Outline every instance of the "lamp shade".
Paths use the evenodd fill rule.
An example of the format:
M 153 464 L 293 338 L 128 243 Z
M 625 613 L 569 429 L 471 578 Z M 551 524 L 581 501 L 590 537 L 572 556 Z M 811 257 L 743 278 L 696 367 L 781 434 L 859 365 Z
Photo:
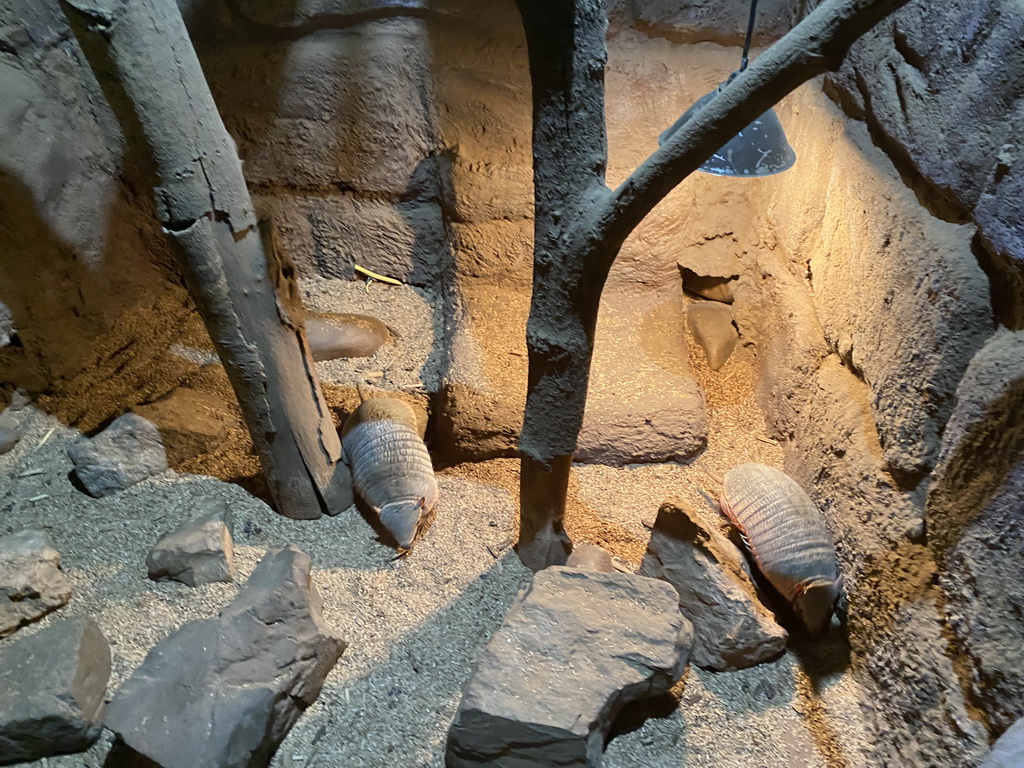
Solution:
M 774 110 L 769 110 L 749 124 L 700 166 L 699 170 L 715 175 L 739 177 L 755 177 L 772 175 L 790 169 L 796 161 L 796 153 L 788 143 L 781 124 Z M 659 136 L 659 146 L 664 145 L 679 128 L 720 92 L 719 88 L 703 96 L 695 103 L 669 128 Z

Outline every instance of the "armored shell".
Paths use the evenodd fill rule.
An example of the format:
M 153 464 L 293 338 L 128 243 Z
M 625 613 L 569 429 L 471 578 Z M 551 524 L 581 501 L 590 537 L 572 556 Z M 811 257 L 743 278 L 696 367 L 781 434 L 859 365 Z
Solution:
M 812 633 L 821 632 L 827 626 L 840 590 L 838 566 L 832 539 L 823 519 L 813 502 L 798 484 L 781 471 L 757 463 L 747 463 L 734 468 L 726 474 L 721 501 L 722 510 L 742 533 L 759 568 L 766 578 L 790 603 Z
M 363 402 L 346 421 L 342 433 L 342 444 L 345 456 L 351 467 L 355 490 L 374 511 L 402 549 L 411 548 L 421 522 L 437 502 L 438 490 L 430 456 L 419 432 L 416 415 L 412 407 L 402 401 L 390 398 L 372 398 Z

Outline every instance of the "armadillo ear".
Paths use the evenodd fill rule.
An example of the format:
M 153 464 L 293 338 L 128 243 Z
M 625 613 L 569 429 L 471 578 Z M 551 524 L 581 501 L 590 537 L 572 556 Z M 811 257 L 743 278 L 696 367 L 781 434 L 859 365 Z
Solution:
M 418 501 L 416 505 L 417 510 L 418 509 L 422 509 L 425 507 L 426 501 L 425 497 L 421 497 Z

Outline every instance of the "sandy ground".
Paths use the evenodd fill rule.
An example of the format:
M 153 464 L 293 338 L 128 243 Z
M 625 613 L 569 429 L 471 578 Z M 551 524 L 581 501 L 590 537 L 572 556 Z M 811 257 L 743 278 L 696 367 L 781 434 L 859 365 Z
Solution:
M 192 589 L 178 583 L 151 583 L 145 576 L 145 554 L 160 535 L 189 519 L 200 498 L 227 499 L 235 513 L 236 564 L 242 582 L 267 550 L 292 542 L 311 555 L 327 621 L 351 644 L 328 678 L 318 702 L 301 718 L 274 758 L 275 767 L 442 767 L 446 734 L 476 653 L 496 629 L 515 595 L 531 578 L 508 546 L 515 534 L 516 461 L 502 460 L 455 467 L 440 474 L 441 499 L 435 521 L 409 558 L 397 561 L 354 508 L 336 517 L 310 522 L 287 521 L 240 487 L 213 478 L 171 471 L 105 499 L 91 499 L 71 486 L 66 446 L 79 435 L 53 418 L 31 407 L 18 413 L 24 438 L 14 451 L 0 458 L 0 532 L 34 527 L 49 530 L 75 588 L 69 605 L 18 635 L 29 635 L 56 619 L 78 614 L 92 614 L 110 641 L 114 659 L 110 693 L 139 665 L 151 647 L 187 621 L 212 616 L 238 592 L 235 585 L 214 584 Z M 867 739 L 859 708 L 863 696 L 851 675 L 842 669 L 843 645 L 837 641 L 787 654 L 776 662 L 740 672 L 709 673 L 690 667 L 664 711 L 640 724 L 625 722 L 607 748 L 607 768 L 761 768 L 869 766 L 861 750 Z M 708 508 L 701 490 L 716 496 L 725 469 L 744 460 L 779 463 L 778 448 L 764 437 L 760 414 L 752 399 L 750 352 L 742 349 L 719 373 L 709 372 L 697 353 L 690 363 L 708 393 L 712 429 L 708 449 L 689 466 L 577 467 L 571 489 L 568 527 L 576 540 L 606 545 L 624 569 L 638 565 L 649 533 L 645 527 L 666 497 L 681 496 Z M 47 766 L 75 768 L 100 766 L 110 743 L 108 734 L 88 753 L 45 760 Z M 381 370 L 372 358 L 358 364 L 367 370 Z

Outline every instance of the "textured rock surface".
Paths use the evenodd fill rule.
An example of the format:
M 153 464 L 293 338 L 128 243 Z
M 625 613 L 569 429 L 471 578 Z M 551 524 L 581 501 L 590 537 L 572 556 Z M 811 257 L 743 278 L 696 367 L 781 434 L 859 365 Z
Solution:
M 121 490 L 167 469 L 167 458 L 160 433 L 156 426 L 138 414 L 128 413 L 119 417 L 94 438 L 83 438 L 68 449 L 68 454 L 75 466 L 75 474 L 90 494 L 99 497 Z
M 315 25 L 319 27 L 333 25 L 342 26 L 355 23 L 366 17 L 404 13 L 426 10 L 428 3 L 424 0 L 307 0 L 303 2 L 284 5 L 266 0 L 235 0 L 233 6 L 242 17 L 263 25 L 288 28 Z
M 37 760 L 44 757 L 86 750 L 100 735 L 103 704 L 111 668 L 110 648 L 98 625 L 89 617 L 77 617 L 59 621 L 35 634 L 0 646 L 0 756 L 1 765 Z
M 176 466 L 203 453 L 211 453 L 227 439 L 229 424 L 233 422 L 227 404 L 214 395 L 185 387 L 179 387 L 160 400 L 133 408 L 134 412 L 156 426 L 159 430 L 169 464 Z
M 632 23 L 649 35 L 663 37 L 675 42 L 684 43 L 711 41 L 724 45 L 742 45 L 749 14 L 749 4 L 742 2 L 709 2 L 705 0 L 649 0 L 642 2 L 627 0 L 605 0 L 613 29 Z M 756 44 L 764 44 L 782 36 L 800 20 L 806 5 L 798 0 L 764 0 L 759 4 L 755 38 Z
M 266 555 L 235 599 L 215 618 L 190 622 L 155 646 L 135 673 L 119 688 L 110 705 L 103 723 L 120 738 L 123 760 L 144 758 L 164 768 L 195 768 L 199 766 L 264 766 L 294 723 L 319 694 L 325 677 L 346 647 L 322 622 L 320 597 L 311 579 L 309 557 L 291 545 Z
M 234 554 L 232 513 L 226 502 L 219 500 L 212 500 L 201 504 L 201 516 L 179 529 L 163 536 L 148 554 L 147 567 L 149 578 L 155 580 L 172 580 L 181 582 L 193 587 L 212 582 L 232 582 L 234 578 Z
M 971 251 L 972 227 L 945 223 L 917 205 L 913 192 L 906 188 L 887 159 L 871 145 L 866 128 L 851 123 L 845 133 L 854 144 L 845 143 L 835 152 L 824 214 L 821 248 L 812 253 L 810 264 L 816 304 L 827 340 L 872 389 L 874 414 L 887 464 L 895 471 L 915 478 L 930 469 L 937 456 L 941 431 L 949 415 L 956 386 L 971 357 L 992 331 L 988 281 Z
M 979 768 L 1016 768 L 1024 764 L 1024 719 L 1016 721 L 997 741 Z
M 733 303 L 734 297 L 733 286 L 734 282 L 733 278 L 714 276 L 710 277 L 699 274 L 688 268 L 681 266 L 684 289 L 707 299 L 729 303 Z
M 999 330 L 972 361 L 957 391 L 955 408 L 943 436 L 942 453 L 929 491 L 927 525 L 929 541 L 944 571 L 940 580 L 949 598 L 947 614 L 960 648 L 970 661 L 973 696 L 995 729 L 1003 729 L 1024 715 L 1024 630 L 1024 331 Z
M 678 591 L 680 611 L 692 622 L 694 630 L 693 663 L 703 668 L 722 671 L 746 668 L 777 657 L 785 650 L 788 634 L 761 603 L 745 566 L 744 556 L 722 533 L 704 523 L 696 512 L 687 508 L 684 502 L 675 500 L 664 503 L 658 513 L 640 572 L 644 575 L 665 580 Z
M 52 546 L 47 533 L 36 530 L 26 530 L 0 537 L 0 638 L 9 635 L 23 625 L 35 620 L 67 603 L 71 596 L 72 590 L 70 581 L 60 569 L 61 554 Z
M 451 768 L 485 765 L 547 766 L 558 765 L 600 766 L 606 734 L 617 711 L 628 702 L 665 692 L 679 679 L 685 666 L 692 637 L 691 625 L 679 614 L 675 592 L 665 583 L 628 574 L 608 574 L 553 567 L 537 572 L 530 587 L 522 593 L 487 646 L 480 652 L 449 735 L 447 765 Z
M 732 354 L 739 340 L 739 334 L 733 322 L 732 308 L 726 304 L 708 301 L 691 304 L 687 307 L 687 324 L 695 340 L 704 352 L 709 366 L 712 370 L 719 370 Z
M 310 317 L 305 320 L 305 330 L 314 360 L 319 361 L 355 357 L 369 357 L 375 354 L 389 337 L 387 326 L 378 319 L 365 315 L 349 314 L 333 316 L 330 321 L 314 317 Z

